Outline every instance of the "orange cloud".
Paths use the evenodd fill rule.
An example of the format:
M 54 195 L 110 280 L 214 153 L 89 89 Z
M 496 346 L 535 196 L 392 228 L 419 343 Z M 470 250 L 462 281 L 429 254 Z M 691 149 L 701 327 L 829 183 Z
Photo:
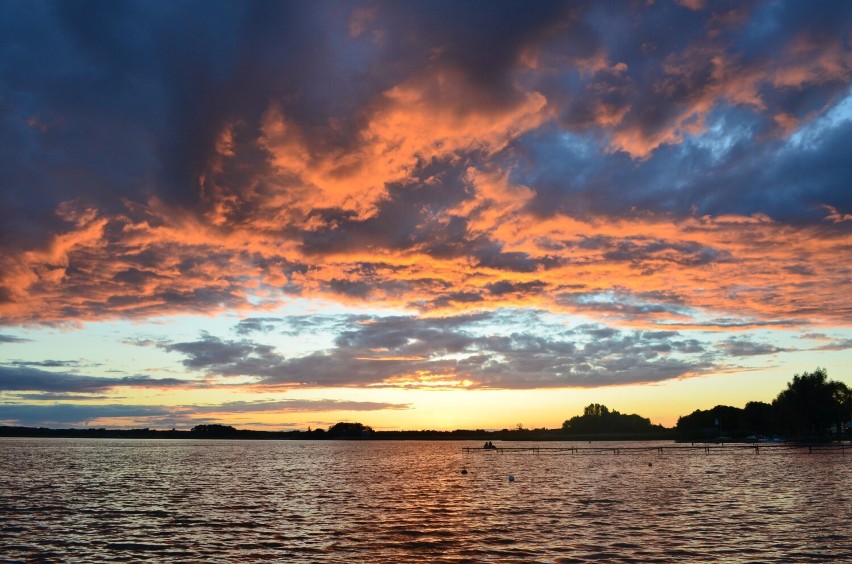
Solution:
M 374 214 L 376 202 L 386 195 L 387 184 L 406 180 L 418 162 L 453 155 L 458 151 L 476 149 L 491 153 L 500 150 L 511 140 L 546 120 L 544 96 L 535 92 L 521 94 L 510 104 L 498 106 L 477 96 L 475 90 L 466 85 L 464 78 L 444 69 L 420 79 L 415 79 L 389 89 L 377 100 L 354 147 L 314 150 L 301 131 L 286 119 L 277 107 L 271 107 L 263 118 L 261 145 L 269 151 L 279 176 L 290 179 L 298 196 L 287 201 L 273 201 L 274 206 L 286 204 L 305 211 L 320 207 L 330 207 L 355 211 L 360 217 Z
M 706 0 L 676 0 L 678 4 L 690 9 L 690 10 L 697 11 L 702 10 L 705 6 Z
M 101 217 L 90 210 L 62 209 L 71 222 L 68 231 L 55 235 L 47 248 L 20 254 L 3 273 L 3 285 L 16 289 L 12 300 L 0 304 L 0 314 L 6 323 L 81 321 L 121 316 L 163 315 L 179 311 L 207 313 L 227 308 L 243 309 L 272 308 L 286 298 L 282 286 L 304 297 L 319 297 L 354 304 L 375 304 L 419 310 L 430 315 L 506 307 L 536 307 L 571 313 L 587 313 L 627 325 L 720 326 L 735 318 L 736 325 L 787 322 L 847 324 L 852 317 L 846 293 L 852 234 L 839 226 L 848 219 L 831 208 L 825 226 L 784 225 L 764 216 L 693 217 L 678 221 L 654 214 L 613 220 L 601 217 L 582 220 L 558 214 L 546 220 L 524 211 L 529 189 L 511 184 L 504 175 L 470 171 L 469 178 L 477 193 L 469 205 L 451 211 L 470 217 L 468 237 L 490 239 L 512 258 L 519 257 L 539 267 L 517 270 L 485 262 L 461 251 L 457 256 L 436 257 L 425 248 L 398 249 L 370 248 L 322 255 L 302 253 L 298 240 L 248 227 L 226 229 L 207 225 L 190 216 L 167 213 L 156 205 L 146 208 L 157 220 Z
M 817 37 L 811 34 L 803 33 L 798 36 L 791 42 L 786 51 L 785 56 L 781 58 L 771 77 L 772 84 L 779 87 L 800 87 L 807 84 L 817 84 L 833 81 L 847 81 L 852 73 L 852 51 L 844 47 L 839 39 L 831 37 Z
M 834 207 L 825 205 L 827 206 L 823 206 L 829 213 L 826 219 L 834 223 L 839 223 L 847 221 L 852 221 L 852 214 L 842 214 L 837 211 Z
M 559 212 L 545 219 L 529 211 L 536 190 L 515 182 L 505 164 L 470 164 L 461 156 L 473 152 L 492 156 L 551 118 L 552 109 L 540 92 L 518 90 L 498 101 L 488 98 L 451 70 L 437 68 L 385 91 L 363 109 L 349 143 L 331 143 L 344 125 L 331 119 L 320 134 L 287 118 L 279 106 L 270 104 L 255 132 L 237 120 L 222 125 L 207 167 L 199 179 L 199 211 L 174 208 L 155 198 L 144 203 L 127 201 L 125 213 L 108 214 L 79 202 L 64 203 L 56 212 L 66 225 L 43 247 L 5 255 L 2 259 L 0 317 L 6 323 L 81 321 L 110 317 L 277 307 L 288 295 L 415 309 L 426 315 L 502 307 L 537 307 L 572 313 L 593 313 L 621 323 L 698 325 L 736 316 L 741 324 L 792 320 L 848 322 L 850 314 L 842 289 L 847 283 L 851 236 L 840 227 L 850 218 L 829 206 L 826 225 L 784 225 L 764 215 L 673 218 L 651 212 L 627 218 L 575 217 Z M 721 102 L 768 110 L 761 90 L 768 84 L 783 88 L 849 76 L 849 54 L 835 43 L 801 35 L 779 62 L 745 64 L 713 47 L 698 45 L 666 58 L 655 92 L 676 106 L 668 122 L 656 128 L 635 121 L 631 104 L 601 102 L 592 113 L 599 125 L 611 131 L 610 147 L 644 159 L 657 147 L 703 131 L 707 114 Z M 368 225 L 391 200 L 390 185 L 424 193 L 411 225 L 398 220 L 399 240 L 388 238 L 385 227 Z M 439 178 L 412 179 L 417 167 L 440 158 L 464 171 L 453 204 L 430 207 L 429 192 L 439 188 Z M 789 133 L 805 118 L 781 112 L 773 119 Z M 602 64 L 600 71 L 610 78 L 626 74 L 628 66 Z M 324 243 L 312 248 L 312 236 Z

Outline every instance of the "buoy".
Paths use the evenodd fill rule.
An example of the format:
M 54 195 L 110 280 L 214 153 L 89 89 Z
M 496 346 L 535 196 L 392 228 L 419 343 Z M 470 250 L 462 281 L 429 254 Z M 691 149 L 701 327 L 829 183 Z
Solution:
M 462 468 L 461 470 L 461 474 L 464 475 L 468 474 L 468 472 L 466 468 Z
M 514 475 L 510 474 L 508 477 L 508 481 L 510 482 L 514 482 L 515 480 L 515 479 Z

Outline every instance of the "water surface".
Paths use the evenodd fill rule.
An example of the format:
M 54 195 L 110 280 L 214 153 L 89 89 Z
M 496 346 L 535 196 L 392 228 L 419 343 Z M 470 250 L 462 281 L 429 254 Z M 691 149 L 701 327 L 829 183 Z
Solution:
M 456 441 L 239 441 L 79 439 L 0 439 L 0 560 L 5 561 L 158 561 L 213 562 L 298 560 L 315 562 L 510 561 L 534 562 L 637 561 L 689 561 L 764 562 L 852 561 L 852 540 L 848 534 L 852 512 L 852 457 L 847 454 L 759 454 L 748 451 L 707 454 L 638 453 L 589 455 L 475 452 L 463 454 L 462 447 L 480 444 Z

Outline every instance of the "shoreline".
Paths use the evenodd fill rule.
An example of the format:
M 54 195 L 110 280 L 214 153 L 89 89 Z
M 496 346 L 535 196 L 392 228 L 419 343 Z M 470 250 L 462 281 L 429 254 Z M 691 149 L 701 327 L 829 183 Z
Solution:
M 64 429 L 0 426 L 0 438 L 62 438 L 107 439 L 206 440 L 278 440 L 297 441 L 301 440 L 394 441 L 429 441 L 440 440 L 463 441 L 500 441 L 512 443 L 537 442 L 593 442 L 670 441 L 674 443 L 717 444 L 773 444 L 769 441 L 755 440 L 749 437 L 734 437 L 723 441 L 706 437 L 678 437 L 673 430 L 660 433 L 643 433 L 625 434 L 611 433 L 589 434 L 568 434 L 561 430 L 513 431 L 456 430 L 450 431 L 375 431 L 359 435 L 335 435 L 322 430 L 310 431 L 277 431 L 235 430 L 216 433 L 185 430 L 121 429 L 96 428 L 92 429 L 68 428 Z M 786 439 L 780 444 L 799 443 L 818 443 L 849 442 L 849 437 L 811 438 Z

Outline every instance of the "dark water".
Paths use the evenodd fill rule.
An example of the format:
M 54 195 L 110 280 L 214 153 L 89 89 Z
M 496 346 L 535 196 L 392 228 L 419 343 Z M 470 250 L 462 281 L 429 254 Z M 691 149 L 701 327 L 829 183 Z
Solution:
M 686 561 L 763 562 L 852 561 L 852 458 L 850 454 L 757 454 L 745 451 L 723 454 L 675 454 L 583 455 L 462 453 L 463 442 L 297 442 L 35 439 L 0 439 L 0 561 L 125 561 L 246 562 L 251 561 L 368 562 L 455 561 L 577 562 L 594 561 Z

